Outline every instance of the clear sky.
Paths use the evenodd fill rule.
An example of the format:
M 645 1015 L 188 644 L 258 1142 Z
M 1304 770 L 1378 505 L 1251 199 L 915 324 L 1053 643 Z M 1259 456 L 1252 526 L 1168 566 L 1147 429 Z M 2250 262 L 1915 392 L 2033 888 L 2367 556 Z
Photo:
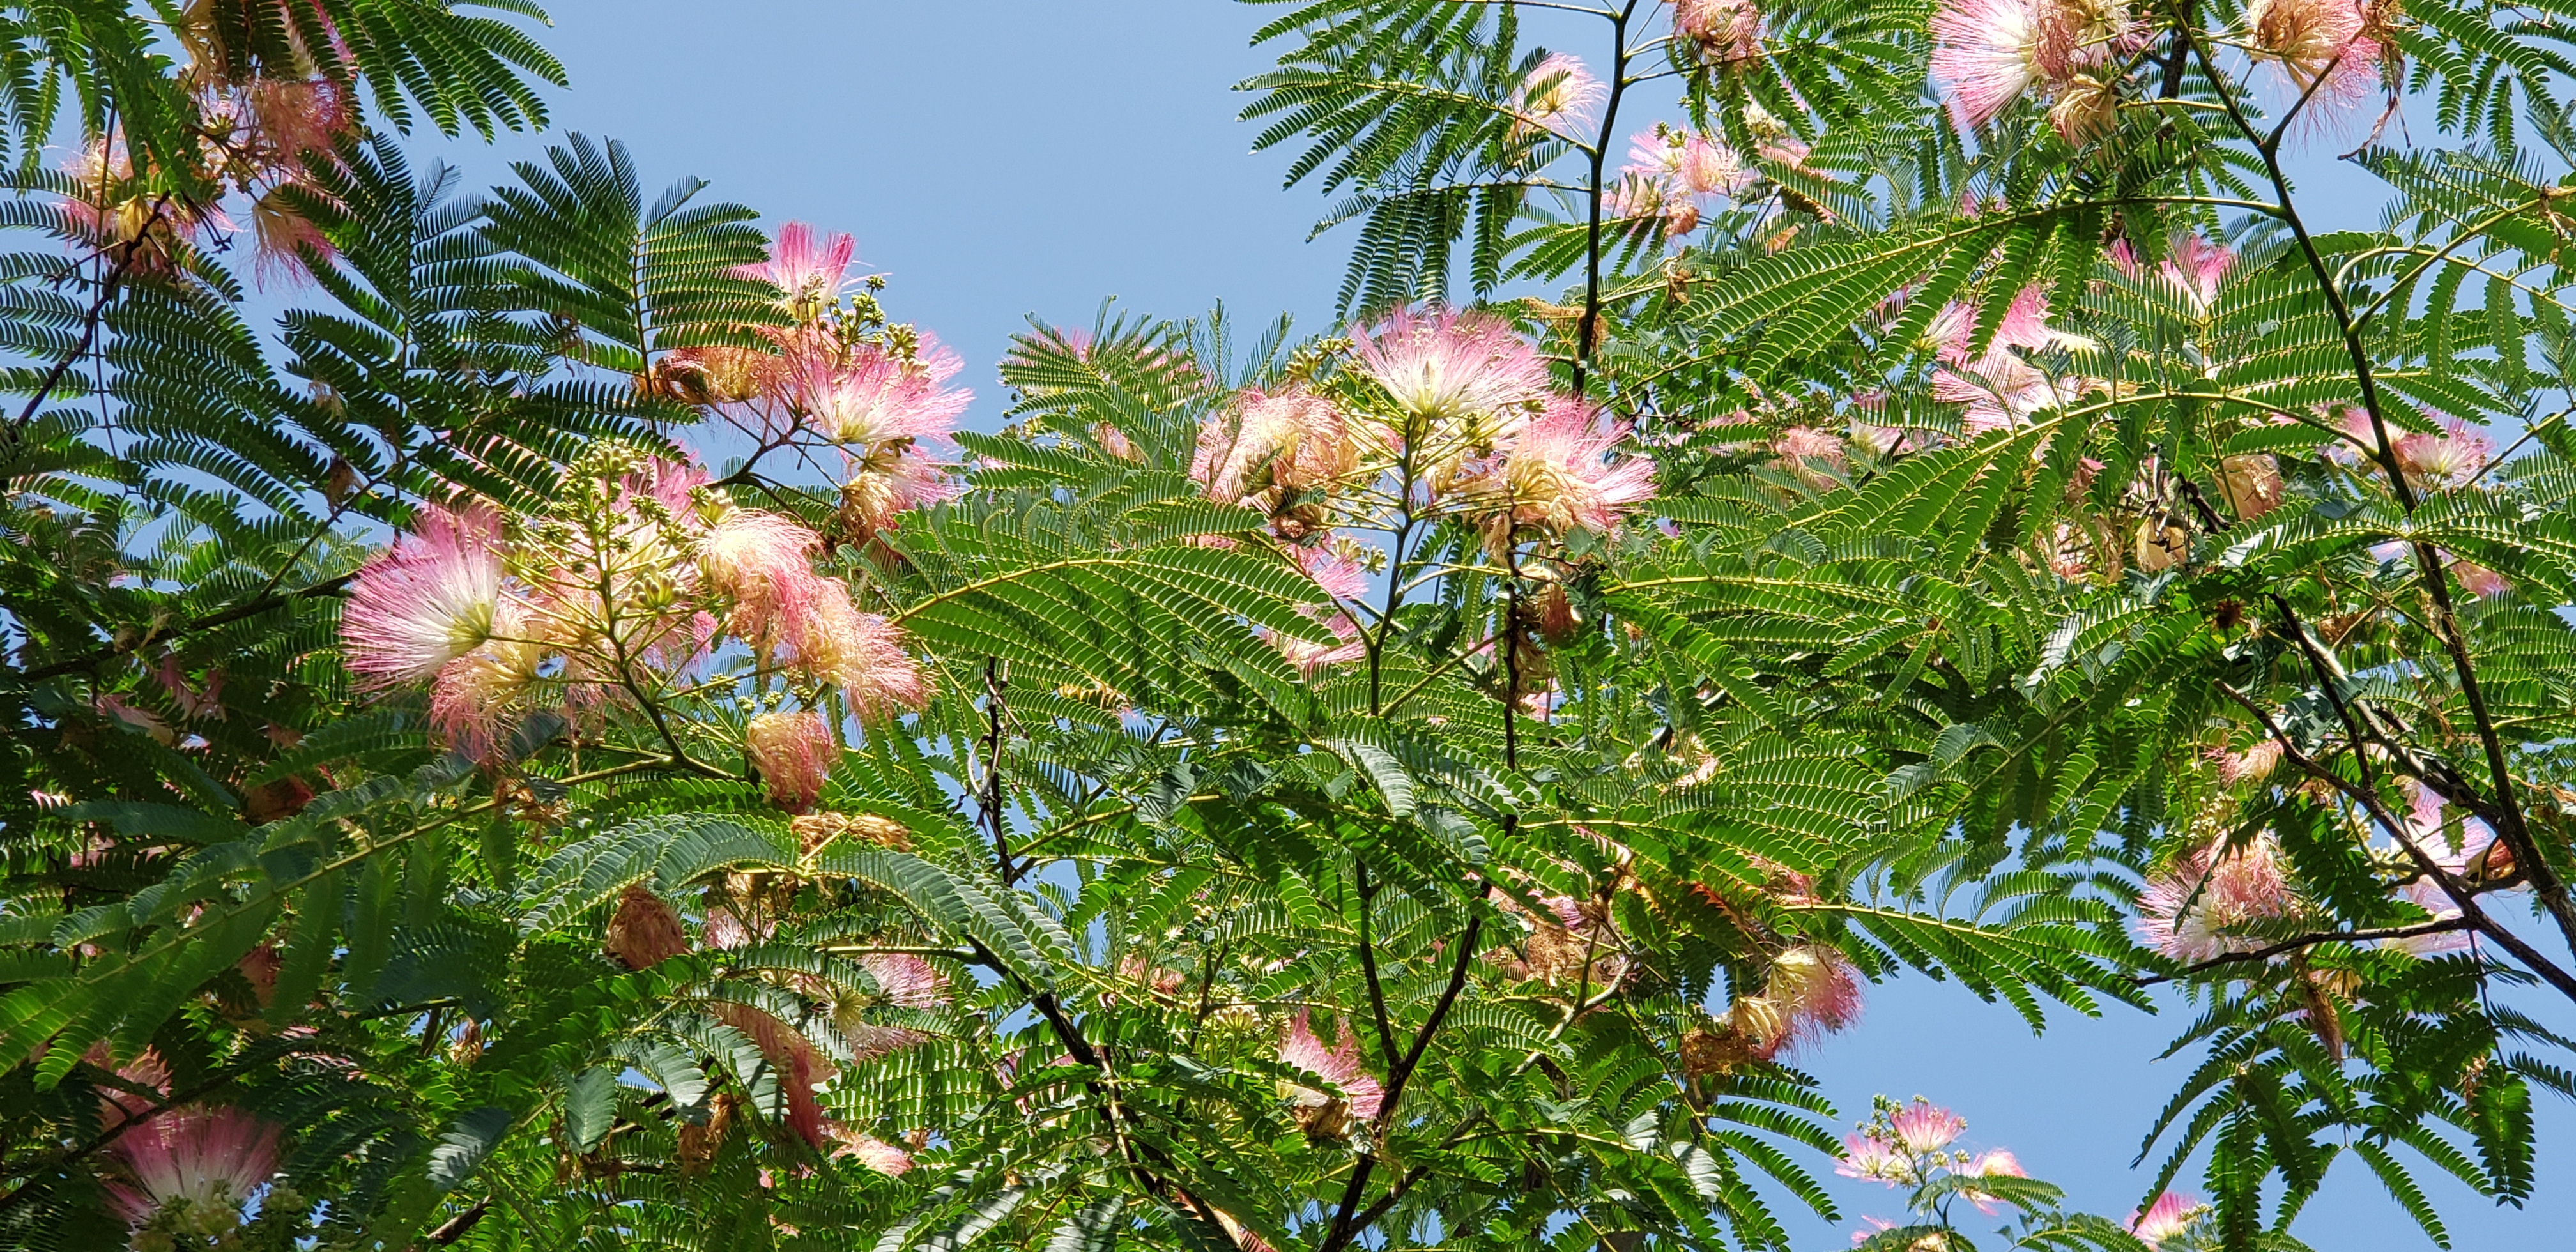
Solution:
M 1167 317 L 1199 313 L 1218 301 L 1253 319 L 1288 311 L 1308 331 L 1327 328 L 1348 234 L 1304 242 L 1322 198 L 1279 187 L 1286 156 L 1253 154 L 1231 85 L 1268 64 L 1247 37 L 1281 8 L 1200 0 L 552 0 L 557 27 L 544 40 L 568 64 L 574 87 L 556 98 L 555 126 L 627 141 L 653 187 L 686 173 L 712 179 L 712 194 L 857 235 L 862 263 L 890 274 L 889 308 L 959 349 L 978 394 L 972 425 L 995 425 L 1002 395 L 991 368 L 1027 315 L 1086 325 L 1103 298 Z M 2010 1147 L 2034 1174 L 2068 1187 L 2073 1204 L 2125 1215 L 2149 1180 L 2128 1161 L 2191 1060 L 2152 1061 L 2189 1013 L 2142 1014 L 2116 1007 L 2098 1022 L 2069 1017 L 2037 1040 L 2015 1015 L 1955 987 L 1908 976 L 1874 990 L 1863 1024 L 1805 1059 L 1850 1121 L 1865 1115 L 1871 1094 L 1927 1095 L 1966 1114 L 1973 1147 Z M 2576 1117 L 2544 1095 L 2541 1196 L 2528 1211 L 2486 1209 L 2460 1185 L 2423 1174 L 2463 1250 L 2576 1246 L 2576 1197 L 2552 1184 L 2570 1173 Z M 2348 1157 L 2295 1230 L 2320 1252 L 2399 1252 L 2432 1246 Z M 2377 183 L 2314 153 L 2302 173 L 2323 201 L 2321 227 L 2364 226 L 2376 219 Z M 1859 1214 L 1897 1215 L 1889 1192 L 1836 1179 L 1847 1221 L 1830 1225 L 1784 1208 L 1801 1249 L 1842 1249 Z M 503 177 L 501 158 L 534 150 L 517 140 L 448 149 L 476 185 Z

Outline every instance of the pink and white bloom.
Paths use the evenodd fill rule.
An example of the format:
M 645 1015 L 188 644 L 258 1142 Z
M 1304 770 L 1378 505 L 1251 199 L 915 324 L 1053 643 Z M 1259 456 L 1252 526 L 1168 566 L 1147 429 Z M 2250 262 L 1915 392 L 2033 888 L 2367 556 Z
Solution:
M 130 1180 L 113 1181 L 103 1187 L 111 1204 L 136 1228 L 175 1208 L 174 1224 L 191 1233 L 213 1237 L 240 1225 L 243 1207 L 277 1170 L 277 1128 L 231 1109 L 192 1109 L 169 1113 L 123 1133 L 109 1149 Z
M 1300 674 L 1310 678 L 1326 667 L 1360 659 L 1367 653 L 1360 629 L 1347 613 L 1336 612 L 1324 622 L 1336 641 L 1331 643 L 1320 643 L 1281 634 L 1268 634 L 1269 641 Z
M 1629 434 L 1623 423 L 1601 423 L 1597 411 L 1577 401 L 1552 397 L 1540 414 L 1529 421 L 1507 453 L 1497 479 L 1480 486 L 1484 494 L 1495 495 L 1515 526 L 1535 526 L 1559 535 L 1575 529 L 1608 534 L 1632 506 L 1654 497 L 1654 461 L 1643 457 L 1614 458 L 1613 451 Z
M 766 261 L 740 267 L 734 271 L 738 276 L 766 281 L 784 291 L 788 308 L 800 321 L 811 317 L 839 297 L 855 248 L 853 236 L 843 232 L 820 237 L 813 226 L 793 220 L 783 225 Z
M 963 367 L 957 355 L 926 335 L 910 360 L 897 357 L 874 344 L 860 344 L 842 352 L 791 347 L 791 359 L 775 380 L 777 398 L 805 417 L 829 440 L 857 449 L 902 440 L 937 439 L 946 436 L 972 399 L 971 391 L 945 389 L 943 385 Z
M 410 531 L 360 569 L 351 584 L 340 627 L 349 666 L 363 687 L 380 688 L 429 678 L 447 663 L 492 639 L 503 594 L 498 515 L 486 504 L 453 510 L 432 505 L 421 508 Z
M 1772 959 L 1763 997 L 1777 1011 L 1777 1029 L 1762 1043 L 1766 1056 L 1801 1047 L 1848 1028 L 1858 1020 L 1862 1007 L 1862 980 L 1857 968 L 1838 949 L 1803 943 L 1786 949 Z
M 2371 0 L 2254 0 L 2246 9 L 2246 42 L 2253 57 L 2277 67 L 2294 93 L 2313 93 L 2308 114 L 2315 117 L 2319 106 L 2349 106 L 2367 97 L 2379 81 L 2383 47 L 2368 34 L 2377 23 Z
M 2480 474 L 2493 454 L 2493 446 L 2486 436 L 2456 419 L 2444 422 L 2444 434 L 2410 433 L 2397 438 L 2392 451 L 2409 481 L 2420 489 L 2436 490 L 2466 485 Z
M 1931 75 L 1941 83 L 1954 119 L 1963 131 L 1991 122 L 2042 79 L 2046 31 L 2040 0 L 1945 0 L 1932 16 L 1929 29 L 1936 44 L 1930 58 Z
M 1889 1115 L 1889 1126 L 1896 1139 L 1897 1146 L 1907 1153 L 1918 1156 L 1940 1151 L 1954 1141 L 1966 1127 L 1965 1120 L 1951 1111 L 1918 1099 Z
M 902 631 L 882 616 L 860 612 L 851 602 L 845 590 L 836 589 L 837 593 L 817 601 L 815 617 L 797 643 L 798 659 L 805 668 L 839 688 L 853 716 L 868 722 L 896 715 L 902 709 L 918 709 L 928 702 L 928 685 L 921 671 L 904 649 Z
M 2002 1149 L 1990 1149 L 1958 1167 L 1956 1172 L 1965 1176 L 1980 1178 L 2026 1178 L 2027 1174 L 2010 1151 Z M 2000 1211 L 2000 1202 L 1993 1194 L 1971 1188 L 1963 1188 L 1959 1194 L 1968 1199 L 1984 1214 L 1992 1216 Z
M 1364 1121 L 1376 1118 L 1385 1095 L 1382 1085 L 1365 1069 L 1359 1057 L 1357 1041 L 1345 1023 L 1338 1044 L 1328 1048 L 1312 1031 L 1307 1013 L 1301 1010 L 1293 1019 L 1278 1048 L 1277 1057 L 1282 1064 L 1311 1073 L 1338 1088 L 1353 1117 Z
M 1741 155 L 1729 146 L 1700 134 L 1693 134 L 1684 141 L 1678 173 L 1684 183 L 1694 194 L 1712 194 L 1732 196 L 1742 191 L 1754 175 L 1747 168 Z
M 1200 431 L 1189 473 L 1215 501 L 1263 506 L 1255 497 L 1273 487 L 1302 491 L 1323 489 L 1355 468 L 1357 461 L 1344 417 L 1328 399 L 1295 387 L 1275 393 L 1247 390 L 1238 397 L 1231 413 L 1214 416 Z
M 878 984 L 880 998 L 883 1003 L 906 1009 L 927 1010 L 948 1004 L 950 996 L 949 980 L 937 968 L 918 955 L 899 953 L 869 953 L 856 959 Z
M 1470 440 L 1496 438 L 1516 427 L 1526 407 L 1547 393 L 1547 367 L 1509 324 L 1488 315 L 1434 307 L 1420 314 L 1401 308 L 1375 327 L 1351 331 L 1359 371 L 1379 385 L 1419 435 L 1435 424 L 1464 424 Z
M 1364 567 L 1329 546 L 1314 545 L 1289 548 L 1290 555 L 1325 594 L 1336 599 L 1354 599 L 1366 590 L 1368 573 Z
M 807 710 L 792 712 L 766 712 L 751 718 L 745 732 L 746 752 L 774 804 L 795 813 L 810 809 L 825 785 L 839 749 L 821 715 Z
M 1591 73 L 1580 58 L 1566 54 L 1551 54 L 1532 68 L 1515 98 L 1518 115 L 1530 125 L 1567 138 L 1579 137 L 1592 123 L 1593 113 L 1607 96 L 1607 87 Z
M 1673 22 L 1676 33 L 1699 44 L 1705 58 L 1727 61 L 1747 60 L 1759 55 L 1763 16 L 1752 0 L 1674 0 Z
M 2206 1208 L 2188 1193 L 2170 1192 L 2160 1193 L 2145 1209 L 2133 1215 L 2126 1225 L 2131 1234 L 2151 1248 L 2161 1249 L 2164 1244 L 2187 1232 L 2198 1220 Z
M 822 538 L 786 514 L 735 508 L 699 537 L 696 562 L 706 588 L 733 601 L 726 629 L 760 647 L 774 639 L 797 639 L 822 598 L 842 593 L 837 584 L 816 574 L 811 556 L 822 547 Z
M 2178 961 L 2193 964 L 2227 952 L 2248 950 L 2262 941 L 2232 933 L 2254 922 L 2292 915 L 2299 907 L 2271 837 L 2265 833 L 2237 849 L 2226 850 L 2215 844 L 2198 848 L 2178 859 L 2171 869 L 2150 877 L 2138 900 L 2137 928 L 2143 941 Z
M 867 1169 L 892 1177 L 901 1175 L 914 1166 L 911 1156 L 900 1147 L 833 1123 L 827 1126 L 827 1134 L 835 1143 L 831 1156 L 835 1158 L 848 1157 Z
M 2215 763 L 2221 782 L 2231 786 L 2247 782 L 2259 782 L 2269 778 L 2283 757 L 2283 746 L 2277 738 L 2263 738 L 2239 751 L 2213 747 L 2206 755 Z
M 1932 319 L 1929 330 L 1944 368 L 1935 369 L 1931 387 L 1937 400 L 1966 405 L 1962 422 L 1971 434 L 2015 428 L 2040 411 L 2066 403 L 2097 385 L 2083 378 L 2055 379 L 2012 351 L 2091 352 L 2097 345 L 2087 337 L 2060 332 L 2047 324 L 2047 299 L 2036 286 L 2020 291 L 2005 312 L 1983 355 L 1970 355 L 1975 336 L 1975 315 L 1968 306 L 1953 302 Z
M 1886 1140 L 1873 1134 L 1854 1134 L 1844 1137 L 1845 1150 L 1836 1172 L 1843 1176 L 1895 1185 L 1910 1183 L 1914 1180 L 1914 1163 L 1911 1157 Z

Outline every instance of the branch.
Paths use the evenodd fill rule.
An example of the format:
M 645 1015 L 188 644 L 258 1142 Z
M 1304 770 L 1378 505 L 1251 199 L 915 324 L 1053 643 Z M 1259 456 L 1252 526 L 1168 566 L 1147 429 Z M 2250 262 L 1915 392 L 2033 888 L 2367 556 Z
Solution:
M 282 608 L 296 600 L 340 594 L 354 578 L 354 574 L 343 575 L 291 592 L 270 594 L 181 624 L 166 630 L 148 629 L 132 639 L 76 657 L 21 672 L 20 681 L 34 682 L 92 669 L 98 665 L 138 652 L 152 644 L 254 617 Z
M 1391 1128 L 1407 1083 L 1418 1066 L 1430 1042 L 1465 986 L 1468 969 L 1477 951 L 1483 918 L 1471 918 L 1462 940 L 1446 986 L 1401 1063 L 1391 1065 L 1384 1096 L 1380 1104 L 1378 1137 L 1380 1149 Z M 1365 1225 L 1357 1221 L 1359 1202 L 1381 1153 L 1378 1149 L 1361 1154 L 1319 1252 L 1340 1252 L 1351 1245 Z
M 2352 943 L 2395 938 L 2408 938 L 2448 932 L 2475 931 L 2478 927 L 2466 915 L 2403 926 L 2365 929 L 2347 932 L 2327 932 L 2305 935 L 2247 952 L 2225 954 L 2187 966 L 2173 974 L 2136 977 L 2133 984 L 2143 987 L 2181 980 L 2216 967 L 2232 964 L 2265 962 L 2276 956 L 2330 942 Z

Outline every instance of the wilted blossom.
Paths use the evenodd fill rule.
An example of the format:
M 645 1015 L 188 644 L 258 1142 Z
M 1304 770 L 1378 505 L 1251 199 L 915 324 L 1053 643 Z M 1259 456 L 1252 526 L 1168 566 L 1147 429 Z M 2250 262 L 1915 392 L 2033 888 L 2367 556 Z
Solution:
M 1411 437 L 1450 435 L 1471 444 L 1488 442 L 1517 428 L 1529 405 L 1547 394 L 1548 377 L 1542 361 L 1508 324 L 1484 314 L 1436 308 L 1421 314 L 1400 308 L 1377 326 L 1353 333 L 1353 353 L 1361 372 L 1379 385 L 1407 419 Z
M 789 712 L 766 712 L 751 718 L 745 732 L 746 752 L 762 780 L 773 803 L 794 813 L 811 807 L 826 782 L 839 749 L 821 714 L 808 710 Z
M 479 647 L 492 637 L 503 590 L 498 516 L 489 506 L 475 505 L 453 510 L 433 505 L 421 508 L 410 532 L 398 537 L 394 545 L 361 568 L 351 584 L 340 624 L 349 666 L 365 687 L 381 687 L 427 679 L 448 662 Z
M 231 1109 L 188 1109 L 165 1114 L 119 1135 L 109 1150 L 126 1176 L 103 1187 L 111 1204 L 136 1228 L 158 1221 L 174 1232 L 214 1239 L 240 1225 L 243 1207 L 277 1170 L 277 1128 Z
M 1966 1129 L 1965 1120 L 1949 1110 L 1919 1099 L 1890 1113 L 1888 1122 L 1898 1147 L 1908 1153 L 1919 1156 L 1944 1149 Z
M 898 1146 L 834 1123 L 827 1123 L 826 1132 L 834 1145 L 830 1154 L 833 1158 L 848 1157 L 867 1169 L 888 1176 L 900 1176 L 914 1166 L 911 1156 Z
M 2292 915 L 2298 907 L 2271 837 L 2266 833 L 2235 849 L 2207 844 L 2178 858 L 2171 868 L 2150 877 L 2138 900 L 2138 930 L 2146 943 L 2176 960 L 2193 963 L 2260 945 L 2261 941 L 2229 933 L 2255 922 Z
M 1528 124 L 1565 137 L 1576 137 L 1591 124 L 1593 112 L 1607 97 L 1607 87 L 1592 75 L 1580 58 L 1566 54 L 1552 54 L 1541 61 L 1527 74 L 1516 100 L 1517 113 Z
M 2241 521 L 2258 519 L 2279 507 L 2286 498 L 2287 488 L 2275 457 L 2266 453 L 2227 455 L 2221 459 L 2219 485 L 2228 505 Z
M 2451 562 L 2449 569 L 2463 590 L 2480 599 L 2487 599 L 2502 595 L 2511 589 L 2511 583 L 2500 574 L 2483 566 L 2464 560 Z
M 642 885 L 627 886 L 603 936 L 603 949 L 630 970 L 641 970 L 688 951 L 691 945 L 679 914 L 669 903 Z
M 2145 1208 L 2132 1216 L 2126 1225 L 2131 1234 L 2153 1249 L 2161 1249 L 2164 1244 L 2187 1232 L 2206 1210 L 2196 1199 L 2188 1194 L 2168 1191 L 2160 1194 Z
M 1730 1008 L 1729 1021 L 1732 1028 L 1752 1041 L 1754 1054 L 1766 1060 L 1815 1042 L 1858 1021 L 1862 1000 L 1859 972 L 1840 951 L 1819 945 L 1794 945 L 1772 958 L 1763 994 L 1739 998 Z
M 2256 741 L 2242 750 L 2212 748 L 2207 754 L 2216 766 L 2220 781 L 2231 786 L 2250 781 L 2258 782 L 2267 779 L 2277 767 L 2283 755 L 2283 746 L 2278 739 L 2267 737 Z

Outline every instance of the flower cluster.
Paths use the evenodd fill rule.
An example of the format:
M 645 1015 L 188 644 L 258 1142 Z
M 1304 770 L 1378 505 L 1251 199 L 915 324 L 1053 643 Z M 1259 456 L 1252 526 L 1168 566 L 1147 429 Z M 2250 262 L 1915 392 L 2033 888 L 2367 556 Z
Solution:
M 839 453 L 844 537 L 857 543 L 891 525 L 904 510 L 948 498 L 957 491 L 944 462 L 933 455 L 971 399 L 971 393 L 945 386 L 962 367 L 957 355 L 912 325 L 888 321 L 877 299 L 883 281 L 874 275 L 855 282 L 848 276 L 856 244 L 849 234 L 822 235 L 803 222 L 783 225 L 768 260 L 737 272 L 776 288 L 780 324 L 756 328 L 768 347 L 721 346 L 679 349 L 657 364 L 646 383 L 674 400 L 710 408 L 759 441 L 762 452 L 816 442 Z
M 1672 20 L 1676 35 L 1694 44 L 1703 59 L 1716 65 L 1750 60 L 1760 55 L 1764 16 L 1751 0 L 1675 0 Z
M 1720 137 L 1677 129 L 1661 122 L 1632 138 L 1628 161 L 1604 202 L 1604 214 L 1623 221 L 1656 221 L 1667 239 L 1685 235 L 1698 227 L 1704 208 L 1719 200 L 1741 198 L 1760 177 L 1759 171 Z M 1792 164 L 1805 153 L 1784 150 L 1763 155 L 1789 157 Z
M 2191 850 L 2166 869 L 2150 877 L 2138 900 L 2138 931 L 2147 944 L 2175 960 L 2191 963 L 2262 946 L 2262 939 L 2247 932 L 2263 922 L 2294 916 L 2304 907 L 2291 886 L 2276 842 L 2265 832 L 2237 847 L 2213 843 Z
M 1846 1137 L 1838 1174 L 1914 1192 L 1918 1208 L 1938 1216 L 1940 1202 L 1927 1196 L 1955 1196 L 1969 1201 L 1981 1212 L 1990 1216 L 2000 1212 L 2004 1201 L 1992 1190 L 1979 1188 L 1978 1181 L 2027 1178 L 2027 1174 L 2011 1151 L 1995 1148 L 1974 1155 L 1951 1146 L 1965 1131 L 1967 1122 L 1947 1108 L 1935 1106 L 1920 1096 L 1901 1104 L 1883 1096 L 1875 1098 L 1872 1118 Z M 1895 1223 L 1866 1218 L 1875 1229 L 1854 1234 L 1855 1246 L 1868 1242 L 1876 1232 L 1895 1229 Z
M 556 502 L 543 514 L 517 517 L 480 501 L 421 509 L 411 529 L 355 576 L 341 623 L 348 664 L 365 687 L 428 684 L 431 721 L 456 751 L 482 758 L 530 715 L 551 710 L 577 722 L 620 709 L 652 716 L 670 701 L 699 688 L 728 644 L 751 663 L 750 683 L 779 683 L 807 712 L 755 718 L 747 747 L 774 797 L 791 809 L 812 803 L 833 747 L 830 724 L 813 712 L 831 704 L 866 722 L 924 703 L 925 681 L 890 622 L 858 609 L 847 585 L 813 566 L 821 537 L 785 516 L 737 508 L 709 488 L 702 470 L 605 443 L 574 465 Z
M 1304 362 L 1277 383 L 1240 392 L 1200 429 L 1189 471 L 1208 498 L 1259 513 L 1270 542 L 1328 597 L 1338 602 L 1357 598 L 1386 557 L 1348 532 L 1397 529 L 1397 519 L 1455 518 L 1473 527 L 1497 559 L 1520 544 L 1560 542 L 1577 533 L 1606 534 L 1654 490 L 1652 462 L 1618 455 L 1628 429 L 1589 405 L 1554 390 L 1546 364 L 1510 324 L 1484 313 L 1401 307 L 1373 326 L 1353 328 L 1346 340 L 1327 347 L 1349 367 L 1327 374 L 1321 362 Z M 1336 641 L 1274 640 L 1292 661 L 1308 672 L 1365 655 L 1357 624 L 1337 606 L 1323 616 Z

